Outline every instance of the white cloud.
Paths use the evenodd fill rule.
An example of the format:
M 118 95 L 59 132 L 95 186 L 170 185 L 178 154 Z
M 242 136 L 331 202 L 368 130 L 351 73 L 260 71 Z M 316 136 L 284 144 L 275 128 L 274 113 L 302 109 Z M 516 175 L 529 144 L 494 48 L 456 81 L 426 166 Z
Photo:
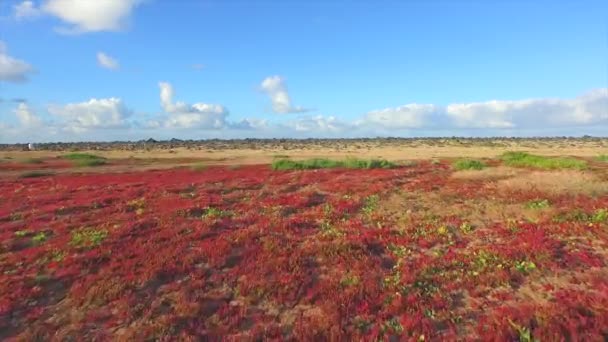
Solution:
M 375 125 L 385 128 L 393 129 L 414 128 L 422 127 L 431 123 L 431 116 L 435 114 L 440 110 L 439 107 L 431 104 L 409 104 L 398 107 L 375 110 L 367 113 L 362 119 L 356 123 L 360 126 Z
M 343 131 L 348 128 L 352 128 L 354 126 L 352 124 L 340 120 L 333 116 L 326 117 L 321 115 L 311 116 L 313 117 L 301 118 L 288 122 L 285 126 L 300 132 L 339 132 Z
M 522 105 L 514 103 L 495 101 L 490 101 L 481 103 L 451 104 L 447 106 L 446 111 L 447 116 L 452 119 L 454 126 L 462 128 L 512 128 L 516 126 L 511 120 L 511 114 Z
M 40 9 L 36 8 L 36 7 L 32 1 L 27 0 L 13 6 L 14 13 L 15 19 L 20 20 L 38 17 L 41 13 Z
M 377 127 L 387 130 L 412 129 L 494 129 L 499 130 L 519 128 L 530 129 L 554 127 L 558 128 L 573 125 L 581 126 L 600 123 L 608 123 L 608 88 L 595 90 L 572 99 L 534 99 L 503 101 L 494 100 L 483 102 L 455 103 L 444 106 L 429 104 L 408 104 L 398 107 L 371 111 L 355 122 L 356 126 L 360 128 L 370 128 Z
M 164 127 L 175 128 L 191 128 L 214 129 L 223 128 L 226 124 L 226 117 L 228 113 L 227 109 L 220 105 L 213 104 L 197 103 L 190 105 L 183 102 L 173 102 L 173 97 L 174 93 L 172 85 L 166 82 L 159 82 L 160 92 L 160 101 L 162 109 L 168 114 L 168 118 L 164 122 Z
M 98 52 L 97 55 L 97 61 L 100 66 L 107 69 L 112 70 L 116 70 L 119 68 L 119 64 L 117 60 L 111 57 L 103 52 Z
M 446 115 L 452 120 L 452 124 L 458 128 L 512 128 L 516 127 L 531 128 L 557 127 L 571 125 L 588 125 L 608 121 L 608 88 L 595 90 L 572 99 L 535 99 L 508 101 L 493 101 L 448 105 L 446 109 Z
M 143 1 L 141 0 L 47 0 L 41 7 L 43 11 L 57 17 L 71 26 L 60 28 L 58 32 L 67 33 L 80 33 L 102 31 L 118 31 L 124 28 L 133 9 Z
M 281 76 L 271 76 L 264 79 L 261 84 L 261 90 L 269 96 L 272 104 L 272 108 L 275 113 L 283 114 L 288 113 L 299 113 L 308 111 L 310 110 L 299 106 L 293 106 L 286 86 L 285 81 Z
M 20 102 L 14 112 L 22 126 L 26 128 L 34 128 L 42 126 L 42 122 L 40 119 L 29 107 L 25 102 Z
M 268 121 L 264 119 L 246 118 L 240 121 L 235 123 L 231 123 L 229 126 L 234 129 L 257 130 L 269 128 L 269 124 Z
M 0 81 L 15 82 L 22 82 L 27 81 L 28 77 L 34 70 L 32 66 L 24 61 L 9 56 L 6 46 L 1 40 L 0 42 Z
M 61 125 L 63 129 L 74 132 L 83 132 L 90 129 L 111 128 L 123 128 L 129 126 L 125 119 L 131 115 L 131 111 L 124 105 L 121 99 L 115 98 L 97 99 L 93 98 L 88 101 L 79 103 L 72 103 L 64 105 L 52 105 L 48 107 L 48 111 L 62 121 Z

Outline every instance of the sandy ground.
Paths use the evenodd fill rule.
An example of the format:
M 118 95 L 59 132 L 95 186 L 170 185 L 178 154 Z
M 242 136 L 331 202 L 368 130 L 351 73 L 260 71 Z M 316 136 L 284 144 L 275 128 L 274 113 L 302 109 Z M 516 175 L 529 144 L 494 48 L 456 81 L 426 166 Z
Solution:
M 196 150 L 183 148 L 170 150 L 128 151 L 121 150 L 105 151 L 81 151 L 87 153 L 91 153 L 114 159 L 136 158 L 141 159 L 160 159 L 158 163 L 166 163 L 172 160 L 177 164 L 182 164 L 197 161 L 214 165 L 257 164 L 269 163 L 276 157 L 289 157 L 295 159 L 303 159 L 320 157 L 335 158 L 355 157 L 360 158 L 382 158 L 394 161 L 417 159 L 450 158 L 470 157 L 475 158 L 491 158 L 499 155 L 506 151 L 518 150 L 527 151 L 531 153 L 550 156 L 568 156 L 593 157 L 603 154 L 608 154 L 608 148 L 604 147 L 578 145 L 572 146 L 548 146 L 528 147 L 524 146 L 502 147 L 478 146 L 465 147 L 455 146 L 421 146 L 417 147 L 405 146 L 401 147 L 397 146 L 367 146 L 360 148 L 321 148 L 299 149 L 267 149 L 263 150 L 253 149 L 201 150 Z M 12 158 L 17 160 L 31 158 L 50 158 L 65 154 L 65 152 L 37 151 L 5 151 L 0 153 L 0 158 Z

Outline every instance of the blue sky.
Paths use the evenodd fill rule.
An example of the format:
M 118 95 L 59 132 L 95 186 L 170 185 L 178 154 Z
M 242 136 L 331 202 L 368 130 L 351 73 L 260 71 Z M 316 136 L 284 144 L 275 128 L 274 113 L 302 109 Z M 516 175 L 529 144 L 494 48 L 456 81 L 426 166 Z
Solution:
M 607 135 L 608 121 L 608 5 L 605 1 L 282 1 L 54 0 L 10 1 L 0 2 L 0 142 L 137 139 L 145 138 L 326 137 L 368 136 Z

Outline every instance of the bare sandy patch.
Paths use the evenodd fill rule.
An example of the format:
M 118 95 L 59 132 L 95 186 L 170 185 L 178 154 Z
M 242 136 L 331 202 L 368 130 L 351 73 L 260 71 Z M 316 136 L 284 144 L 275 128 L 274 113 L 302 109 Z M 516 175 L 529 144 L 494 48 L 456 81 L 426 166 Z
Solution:
M 490 167 L 480 170 L 463 170 L 452 173 L 451 177 L 456 179 L 469 180 L 497 180 L 511 178 L 526 172 L 525 170 L 501 166 L 496 167 Z
M 608 182 L 602 180 L 592 173 L 583 171 L 563 170 L 561 171 L 553 171 L 549 172 L 535 171 L 519 174 L 511 178 L 498 181 L 496 184 L 499 190 L 523 191 L 536 190 L 547 193 L 559 195 L 566 194 L 582 194 L 594 196 L 608 194 Z

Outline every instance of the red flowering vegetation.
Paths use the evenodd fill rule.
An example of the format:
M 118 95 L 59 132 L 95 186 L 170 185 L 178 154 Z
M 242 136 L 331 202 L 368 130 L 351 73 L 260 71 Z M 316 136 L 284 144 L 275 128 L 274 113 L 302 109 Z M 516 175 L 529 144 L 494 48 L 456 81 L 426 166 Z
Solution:
M 303 171 L 271 171 L 268 166 L 249 166 L 236 169 L 210 167 L 202 171 L 183 169 L 121 173 L 61 174 L 29 179 L 3 178 L 0 184 L 0 337 L 24 339 L 143 339 L 166 338 L 301 339 L 433 339 L 579 339 L 600 340 L 608 337 L 608 197 L 583 194 L 569 195 L 541 190 L 503 192 L 494 178 L 477 179 L 452 177 L 450 163 L 420 162 L 417 166 L 363 170 L 331 169 Z

